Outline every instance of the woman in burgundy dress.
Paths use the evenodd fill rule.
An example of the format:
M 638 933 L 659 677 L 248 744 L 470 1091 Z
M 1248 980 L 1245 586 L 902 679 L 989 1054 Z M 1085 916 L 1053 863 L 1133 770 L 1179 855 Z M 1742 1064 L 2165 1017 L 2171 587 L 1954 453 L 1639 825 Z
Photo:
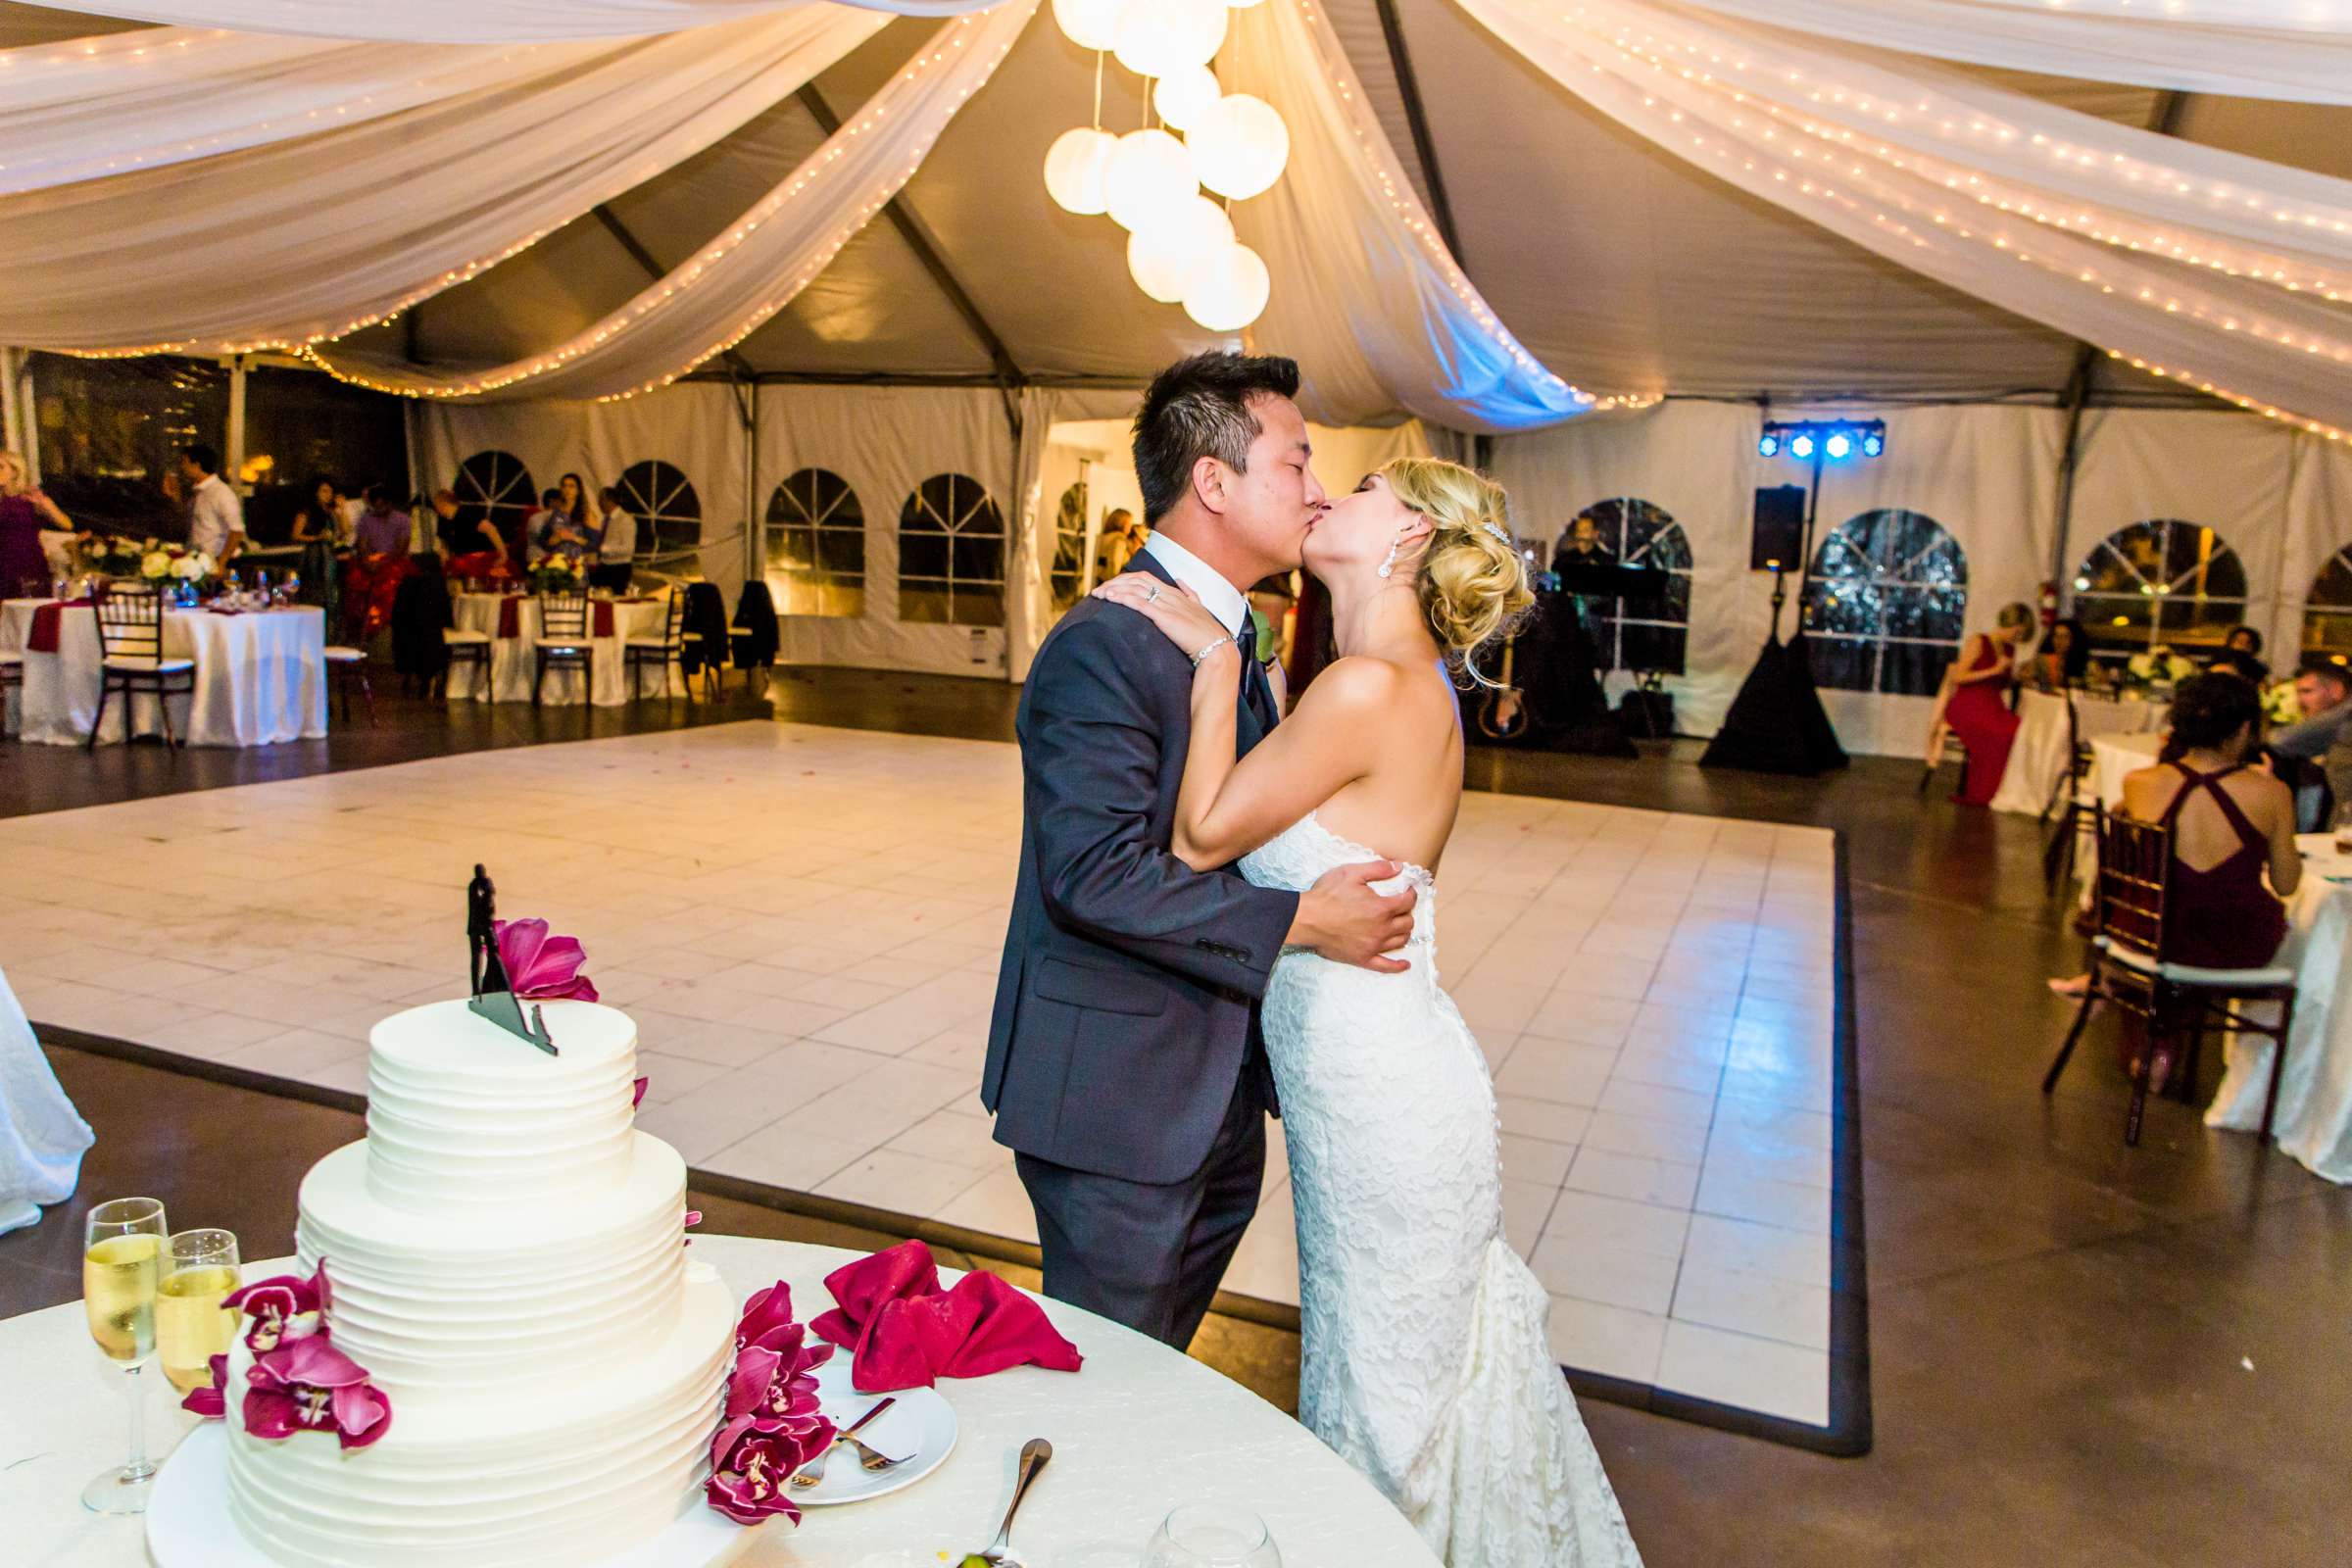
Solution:
M 1942 722 L 1967 748 L 1964 788 L 1953 798 L 1963 805 L 1987 806 L 2000 787 L 2020 719 L 2007 706 L 2016 649 L 2025 641 L 2034 623 L 2033 612 L 2023 604 L 2010 604 L 1999 612 L 1993 631 L 1970 638 L 1946 678 L 1953 688 L 1942 711 Z
M 44 528 L 71 531 L 74 526 L 63 512 L 44 492 L 28 483 L 24 462 L 17 453 L 0 452 L 0 597 L 47 596 L 54 574 L 39 538 Z

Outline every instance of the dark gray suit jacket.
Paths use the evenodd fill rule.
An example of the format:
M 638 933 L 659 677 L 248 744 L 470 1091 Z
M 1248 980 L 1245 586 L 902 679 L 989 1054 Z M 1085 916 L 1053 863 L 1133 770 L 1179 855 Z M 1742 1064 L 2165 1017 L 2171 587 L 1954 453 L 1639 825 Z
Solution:
M 1186 657 L 1139 612 L 1088 598 L 1063 616 L 1038 651 L 1016 716 L 1024 773 L 1024 821 L 1017 878 L 981 1088 L 1000 1144 L 1060 1165 L 1148 1184 L 1177 1183 L 1201 1169 L 1253 1052 L 1257 1004 L 1297 911 L 1298 894 L 1252 887 L 1231 870 L 1195 872 L 1168 850 L 1189 738 L 1192 672 Z M 1244 754 L 1262 737 L 1246 705 L 1238 709 L 1237 738 Z M 1128 565 L 1169 579 L 1147 552 Z

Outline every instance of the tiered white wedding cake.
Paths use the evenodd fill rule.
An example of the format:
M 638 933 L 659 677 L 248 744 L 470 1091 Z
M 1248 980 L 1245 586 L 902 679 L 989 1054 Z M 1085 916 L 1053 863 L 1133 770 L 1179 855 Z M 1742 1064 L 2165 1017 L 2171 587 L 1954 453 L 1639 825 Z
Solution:
M 685 1165 L 673 1148 L 633 1128 L 634 1026 L 622 1012 L 589 1003 L 546 1002 L 543 1015 L 561 1054 L 549 1055 L 469 1011 L 462 1000 L 419 1007 L 387 1019 L 372 1031 L 367 1138 L 320 1159 L 301 1186 L 298 1252 L 306 1271 L 324 1263 L 332 1346 L 365 1368 L 394 1412 L 380 1443 L 348 1449 L 315 1435 L 268 1442 L 243 1429 L 238 1397 L 227 1399 L 231 1512 L 245 1537 L 283 1564 L 493 1568 L 590 1563 L 648 1540 L 698 1507 L 733 1344 L 736 1306 L 724 1285 L 683 1249 Z M 232 1350 L 226 1386 L 243 1389 L 250 1356 L 241 1340 Z

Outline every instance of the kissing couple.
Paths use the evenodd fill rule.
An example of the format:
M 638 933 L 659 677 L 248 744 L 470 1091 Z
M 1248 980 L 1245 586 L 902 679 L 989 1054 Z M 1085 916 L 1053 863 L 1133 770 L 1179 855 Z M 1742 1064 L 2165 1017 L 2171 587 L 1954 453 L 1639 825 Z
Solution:
M 1152 537 L 1126 569 L 1068 612 L 1039 649 L 1018 710 L 1025 811 L 1019 867 L 981 1090 L 1037 1213 L 1047 1293 L 1183 1348 L 1205 1315 L 1263 1187 L 1266 1114 L 1283 1117 L 1296 1205 L 1302 1320 L 1299 1418 L 1393 1499 L 1449 1568 L 1639 1568 L 1639 1552 L 1545 1339 L 1546 1293 L 1504 1239 L 1495 1100 L 1486 1060 L 1435 971 L 1436 877 L 1462 793 L 1464 744 L 1454 678 L 1533 602 L 1498 486 L 1468 468 L 1432 459 L 1396 458 L 1333 501 L 1315 479 L 1294 361 L 1218 353 L 1180 361 L 1152 381 L 1134 423 L 1134 459 Z M 1263 577 L 1304 566 L 1328 590 L 1339 656 L 1282 715 L 1257 658 L 1246 591 Z

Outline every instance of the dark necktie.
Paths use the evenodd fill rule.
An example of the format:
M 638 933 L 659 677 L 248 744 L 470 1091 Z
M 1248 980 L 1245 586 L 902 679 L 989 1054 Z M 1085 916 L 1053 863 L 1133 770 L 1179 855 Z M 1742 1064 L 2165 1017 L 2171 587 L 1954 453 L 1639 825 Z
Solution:
M 1242 698 L 1263 732 L 1270 731 L 1278 722 L 1269 683 L 1256 655 L 1257 640 L 1253 621 L 1246 618 L 1243 627 L 1235 636 L 1242 666 Z

